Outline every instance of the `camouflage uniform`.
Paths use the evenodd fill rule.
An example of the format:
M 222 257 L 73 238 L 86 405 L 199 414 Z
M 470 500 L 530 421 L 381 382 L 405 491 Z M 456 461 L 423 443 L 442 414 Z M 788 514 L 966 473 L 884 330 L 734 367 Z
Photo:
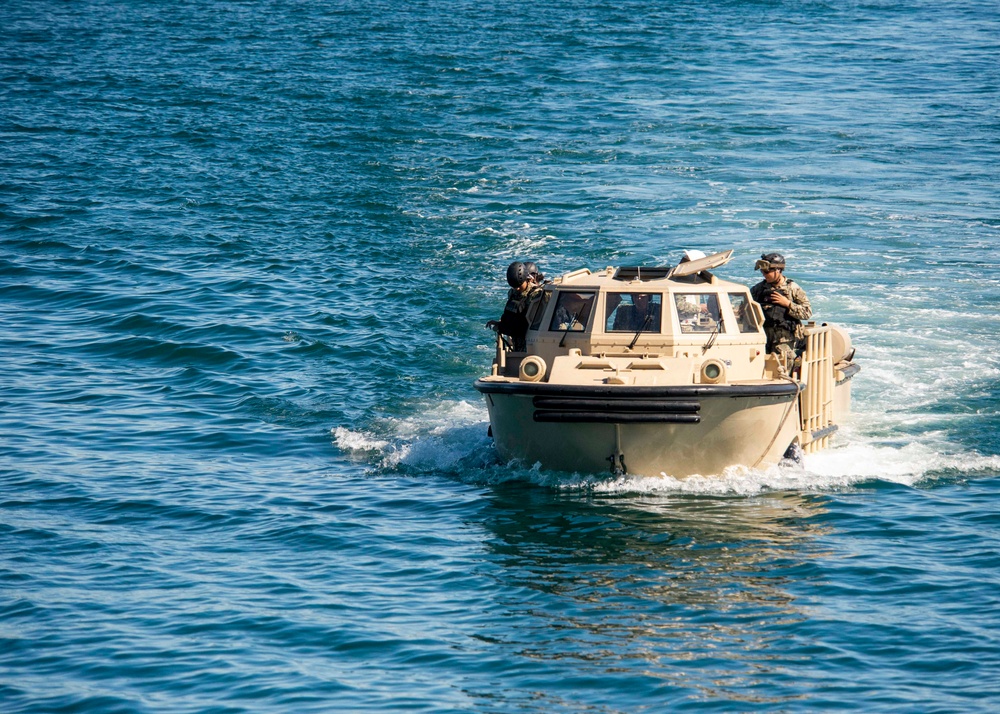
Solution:
M 698 317 L 701 312 L 701 307 L 687 300 L 679 297 L 678 295 L 675 300 L 677 311 L 680 319 L 690 319 Z
M 659 333 L 660 329 L 660 303 L 649 303 L 642 313 L 637 305 L 623 305 L 618 308 L 615 314 L 612 330 L 619 331 L 633 332 L 641 329 L 645 332 Z
M 792 361 L 804 347 L 805 332 L 802 322 L 812 316 L 811 304 L 804 290 L 790 278 L 783 277 L 779 285 L 773 285 L 763 280 L 751 288 L 751 294 L 754 300 L 762 306 L 765 317 L 764 327 L 767 338 L 767 352 L 775 352 Z M 792 304 L 786 308 L 770 302 L 767 297 L 772 289 L 790 299 Z

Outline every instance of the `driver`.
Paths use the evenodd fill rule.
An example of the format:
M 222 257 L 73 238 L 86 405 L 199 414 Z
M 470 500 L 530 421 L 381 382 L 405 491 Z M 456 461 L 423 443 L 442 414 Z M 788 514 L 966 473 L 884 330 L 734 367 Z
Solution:
M 651 300 L 651 295 L 647 293 L 631 293 L 632 305 L 620 305 L 616 311 L 612 330 L 633 332 L 642 328 L 644 332 L 659 332 L 660 324 L 660 303 Z

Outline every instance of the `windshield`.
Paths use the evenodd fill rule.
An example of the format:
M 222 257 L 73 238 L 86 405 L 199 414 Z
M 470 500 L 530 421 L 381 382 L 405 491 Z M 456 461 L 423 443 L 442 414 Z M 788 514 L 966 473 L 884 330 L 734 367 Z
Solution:
M 715 331 L 720 325 L 721 318 L 718 297 L 715 293 L 705 294 L 685 293 L 683 294 L 675 294 L 675 304 L 682 333 L 707 333 Z
M 605 333 L 620 332 L 633 333 L 641 329 L 645 333 L 659 333 L 661 329 L 661 313 L 662 295 L 647 293 L 608 293 L 606 300 Z
M 584 331 L 588 326 L 595 295 L 593 292 L 578 292 L 560 291 L 553 316 L 549 327 L 549 331 Z

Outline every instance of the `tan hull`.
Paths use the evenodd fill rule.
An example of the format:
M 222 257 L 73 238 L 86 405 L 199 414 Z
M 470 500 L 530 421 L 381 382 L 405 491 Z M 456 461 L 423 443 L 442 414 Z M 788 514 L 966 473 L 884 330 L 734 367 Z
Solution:
M 745 397 L 705 397 L 700 399 L 699 423 L 547 423 L 535 421 L 533 399 L 528 395 L 489 394 L 487 401 L 494 439 L 499 456 L 505 460 L 517 459 L 529 466 L 539 462 L 546 469 L 585 473 L 618 472 L 651 476 L 666 475 L 681 478 L 696 474 L 719 474 L 727 467 L 739 464 L 755 467 L 777 464 L 798 433 L 797 396 Z

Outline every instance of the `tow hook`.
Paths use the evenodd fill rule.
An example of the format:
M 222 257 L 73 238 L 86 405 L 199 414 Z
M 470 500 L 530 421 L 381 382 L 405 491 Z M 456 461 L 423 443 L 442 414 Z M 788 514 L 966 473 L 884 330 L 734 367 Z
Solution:
M 615 476 L 621 476 L 628 473 L 624 458 L 624 454 L 619 452 L 619 453 L 610 455 L 607 459 L 611 465 L 611 473 Z

